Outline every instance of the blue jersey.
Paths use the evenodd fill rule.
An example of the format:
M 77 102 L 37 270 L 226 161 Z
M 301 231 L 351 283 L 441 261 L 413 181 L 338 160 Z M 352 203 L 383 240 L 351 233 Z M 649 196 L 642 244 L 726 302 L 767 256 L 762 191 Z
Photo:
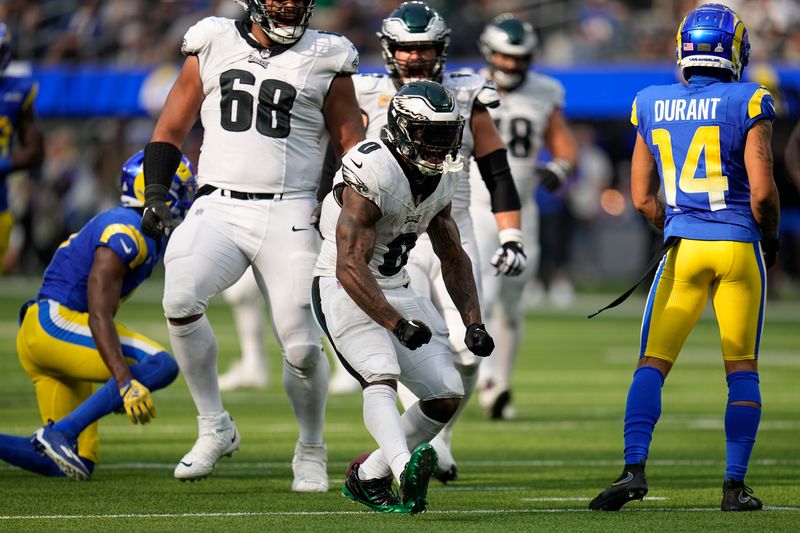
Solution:
M 665 238 L 671 236 L 702 240 L 723 240 L 754 242 L 761 239 L 760 231 L 751 211 L 749 182 L 744 162 L 744 147 L 748 130 L 760 119 L 775 120 L 774 100 L 768 90 L 759 84 L 746 82 L 723 82 L 711 77 L 693 76 L 690 83 L 649 87 L 639 92 L 634 100 L 631 121 L 647 144 L 657 163 L 666 202 Z
M 159 242 L 145 236 L 141 230 L 141 215 L 136 209 L 119 206 L 103 212 L 91 219 L 78 233 L 74 234 L 58 248 L 44 274 L 44 280 L 37 299 L 53 299 L 73 311 L 88 312 L 87 282 L 94 260 L 95 248 L 102 246 L 107 247 L 114 251 L 128 268 L 123 281 L 121 297 L 125 300 L 152 272 L 154 267 L 162 257 L 166 244 L 166 236 Z
M 21 112 L 28 109 L 32 106 L 38 91 L 38 82 L 27 76 L 18 76 L 0 75 L 0 158 L 7 158 L 11 157 L 12 144 Z M 0 175 L 0 212 L 8 209 L 6 175 Z

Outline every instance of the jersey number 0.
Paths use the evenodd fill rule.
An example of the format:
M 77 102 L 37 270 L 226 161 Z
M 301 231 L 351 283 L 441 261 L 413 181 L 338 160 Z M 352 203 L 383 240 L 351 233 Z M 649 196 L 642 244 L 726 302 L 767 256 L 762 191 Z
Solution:
M 287 138 L 290 132 L 290 113 L 297 94 L 296 89 L 282 80 L 266 79 L 261 83 L 258 93 L 258 101 L 255 107 L 255 125 L 258 132 L 266 136 L 276 138 Z M 224 130 L 235 132 L 248 131 L 253 125 L 254 97 L 248 92 L 234 87 L 236 81 L 241 85 L 255 85 L 255 76 L 246 70 L 232 69 L 220 74 L 221 100 L 221 124 Z

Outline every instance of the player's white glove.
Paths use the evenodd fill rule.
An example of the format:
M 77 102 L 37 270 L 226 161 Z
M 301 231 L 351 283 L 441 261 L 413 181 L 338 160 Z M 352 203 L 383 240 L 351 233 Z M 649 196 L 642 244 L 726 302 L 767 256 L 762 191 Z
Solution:
M 555 159 L 542 166 L 536 168 L 536 173 L 542 186 L 548 191 L 551 192 L 558 190 L 568 179 L 571 172 L 571 166 L 568 161 L 561 159 Z
M 144 385 L 133 379 L 124 384 L 119 390 L 123 400 L 123 406 L 129 417 L 134 424 L 138 423 L 145 424 L 157 415 L 149 389 Z
M 499 235 L 501 246 L 495 253 L 491 260 L 491 264 L 496 270 L 496 275 L 500 274 L 513 277 L 521 274 L 525 269 L 527 258 L 523 250 L 522 235 L 521 229 L 508 228 L 500 231 Z

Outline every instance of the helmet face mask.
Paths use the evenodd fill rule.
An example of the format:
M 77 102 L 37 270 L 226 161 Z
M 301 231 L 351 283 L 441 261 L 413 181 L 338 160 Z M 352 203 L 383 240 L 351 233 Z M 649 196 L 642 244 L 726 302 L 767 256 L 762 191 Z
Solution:
M 383 20 L 381 31 L 377 33 L 382 45 L 382 53 L 387 71 L 391 77 L 403 84 L 418 80 L 441 80 L 450 41 L 450 30 L 441 16 L 423 2 L 415 1 L 403 3 Z M 420 57 L 424 54 L 429 57 L 414 60 L 397 58 L 397 51 L 403 52 L 413 50 L 418 50 Z M 433 55 L 423 51 L 433 49 Z
M 676 36 L 677 45 L 676 50 L 677 61 L 685 78 L 688 78 L 686 70 L 699 67 L 721 69 L 730 72 L 733 80 L 739 81 L 749 58 L 750 46 L 747 31 L 741 19 L 729 7 L 719 4 L 705 4 L 693 10 L 683 19 Z
M 173 176 L 166 200 L 174 218 L 182 220 L 194 200 L 197 186 L 194 167 L 186 156 L 182 156 L 181 163 Z M 123 206 L 138 208 L 144 206 L 144 150 L 139 150 L 122 165 L 120 176 L 120 182 L 121 194 L 120 201 Z
M 418 170 L 424 176 L 438 175 L 446 171 L 453 172 L 463 168 L 463 157 L 459 154 L 465 120 L 459 113 L 454 99 L 447 89 L 437 83 L 429 81 L 417 81 L 402 87 L 393 98 L 389 106 L 387 126 L 383 130 L 383 137 L 396 148 L 397 152 Z
M 505 13 L 498 16 L 484 29 L 479 38 L 479 48 L 489 68 L 492 77 L 498 87 L 509 90 L 517 87 L 525 80 L 534 52 L 538 45 L 538 40 L 531 24 L 521 20 L 509 13 Z M 498 64 L 498 55 L 516 59 L 502 61 L 502 64 Z
M 305 0 L 297 2 L 288 2 L 284 0 L 235 0 L 247 11 L 253 23 L 259 25 L 270 39 L 277 44 L 292 44 L 301 38 L 308 26 L 315 6 L 315 0 Z

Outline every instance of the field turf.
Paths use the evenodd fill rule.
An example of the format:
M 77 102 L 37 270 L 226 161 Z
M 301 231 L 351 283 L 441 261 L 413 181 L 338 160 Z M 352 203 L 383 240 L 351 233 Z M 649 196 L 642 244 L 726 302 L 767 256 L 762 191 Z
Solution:
M 709 310 L 690 337 L 664 389 L 662 419 L 657 427 L 648 468 L 650 492 L 643 502 L 631 502 L 619 514 L 586 511 L 588 501 L 620 473 L 624 401 L 637 354 L 641 297 L 589 321 L 584 317 L 614 295 L 582 297 L 568 313 L 539 308 L 529 315 L 523 348 L 513 386 L 517 416 L 513 421 L 489 422 L 474 402 L 461 418 L 453 445 L 461 477 L 447 486 L 431 482 L 429 512 L 416 516 L 375 514 L 339 495 L 348 460 L 375 446 L 362 424 L 360 394 L 332 396 L 328 403 L 326 432 L 331 490 L 323 495 L 291 494 L 291 458 L 296 437 L 295 423 L 281 386 L 277 347 L 270 338 L 270 384 L 267 391 L 238 391 L 224 394 L 225 405 L 235 418 L 242 435 L 242 449 L 231 459 L 222 459 L 211 477 L 199 483 L 180 483 L 172 478 L 173 465 L 191 446 L 196 436 L 195 411 L 183 378 L 154 395 L 159 417 L 147 427 L 133 426 L 126 417 L 110 415 L 101 422 L 102 457 L 90 483 L 43 478 L 0 463 L 0 531 L 401 531 L 799 531 L 800 523 L 800 302 L 770 302 L 761 350 L 761 378 L 764 412 L 747 482 L 767 506 L 763 512 L 737 514 L 719 512 L 724 465 L 723 414 L 727 395 L 713 316 Z M 0 432 L 29 435 L 40 425 L 33 390 L 15 355 L 16 317 L 19 304 L 36 291 L 36 280 L 0 279 Z M 168 346 L 166 328 L 160 312 L 158 282 L 152 282 L 121 309 L 121 321 Z M 218 337 L 222 370 L 239 352 L 229 307 L 217 300 L 208 312 Z

